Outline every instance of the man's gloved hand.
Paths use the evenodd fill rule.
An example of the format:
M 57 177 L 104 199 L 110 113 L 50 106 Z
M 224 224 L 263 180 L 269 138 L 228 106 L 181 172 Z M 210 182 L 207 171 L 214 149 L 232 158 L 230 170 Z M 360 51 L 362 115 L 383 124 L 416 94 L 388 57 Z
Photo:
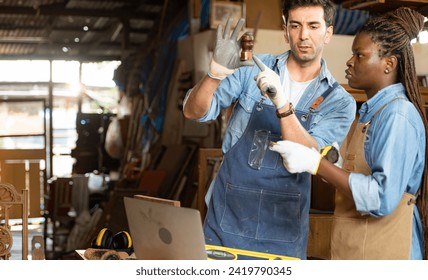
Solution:
M 308 172 L 314 175 L 316 175 L 322 156 L 316 149 L 312 148 L 312 149 L 298 143 L 286 140 L 282 140 L 284 141 L 272 142 L 269 147 L 270 150 L 278 152 L 281 156 L 283 160 L 283 164 L 287 170 L 291 173 L 297 173 Z
M 283 90 L 279 75 L 278 75 L 272 70 L 263 63 L 260 59 L 255 56 L 252 57 L 254 61 L 261 71 L 255 78 L 257 85 L 260 89 L 263 95 L 269 97 L 278 110 L 279 109 L 285 106 L 288 102 L 283 91 Z
M 223 33 L 221 24 L 218 25 L 217 30 L 213 55 L 210 65 L 208 74 L 211 78 L 221 80 L 234 72 L 238 67 L 245 66 L 249 66 L 254 65 L 252 60 L 241 61 L 240 57 L 241 43 L 241 37 L 238 41 L 239 34 L 245 23 L 245 19 L 241 18 L 238 22 L 232 34 L 229 36 L 230 31 L 233 18 L 229 18 L 227 22 Z

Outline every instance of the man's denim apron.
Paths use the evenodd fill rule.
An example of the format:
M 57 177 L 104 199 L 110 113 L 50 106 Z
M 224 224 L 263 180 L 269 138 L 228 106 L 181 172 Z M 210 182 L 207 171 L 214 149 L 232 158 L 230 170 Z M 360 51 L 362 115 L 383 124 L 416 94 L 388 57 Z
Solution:
M 234 146 L 224 155 L 223 162 L 214 184 L 206 218 L 204 224 L 204 231 L 207 244 L 224 246 L 241 249 L 295 257 L 306 259 L 310 200 L 310 173 L 291 174 L 284 168 L 280 155 L 276 152 L 270 151 L 267 147 L 260 169 L 255 169 L 249 165 L 249 157 L 255 132 L 261 130 L 270 131 L 269 141 L 280 141 L 280 127 L 274 106 L 262 104 L 262 111 L 257 103 L 253 109 L 248 125 L 242 136 Z M 303 112 L 296 110 L 296 114 L 303 126 L 308 129 L 311 119 L 311 115 L 307 114 L 302 118 Z M 240 106 L 236 105 L 239 109 L 243 110 Z

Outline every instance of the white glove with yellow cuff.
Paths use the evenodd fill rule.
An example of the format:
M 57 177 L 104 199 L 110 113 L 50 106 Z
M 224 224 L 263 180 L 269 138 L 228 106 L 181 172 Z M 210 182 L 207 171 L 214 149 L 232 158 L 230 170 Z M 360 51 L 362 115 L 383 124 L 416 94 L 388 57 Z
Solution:
M 271 142 L 269 149 L 277 152 L 282 156 L 283 162 L 284 167 L 291 173 L 298 173 L 307 172 L 316 175 L 317 173 L 322 156 L 315 148 L 309 148 L 301 144 L 294 142 L 286 140 L 275 142 Z

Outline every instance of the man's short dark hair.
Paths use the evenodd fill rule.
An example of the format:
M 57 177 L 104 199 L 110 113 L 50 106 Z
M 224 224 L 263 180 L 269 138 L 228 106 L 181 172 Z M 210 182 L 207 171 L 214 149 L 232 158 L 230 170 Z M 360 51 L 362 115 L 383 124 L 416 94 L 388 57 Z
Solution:
M 289 11 L 295 9 L 299 7 L 318 6 L 322 7 L 324 11 L 324 18 L 327 27 L 332 26 L 334 20 L 336 9 L 335 5 L 332 1 L 328 0 L 283 0 L 283 8 L 282 12 L 284 17 L 285 23 L 287 25 Z

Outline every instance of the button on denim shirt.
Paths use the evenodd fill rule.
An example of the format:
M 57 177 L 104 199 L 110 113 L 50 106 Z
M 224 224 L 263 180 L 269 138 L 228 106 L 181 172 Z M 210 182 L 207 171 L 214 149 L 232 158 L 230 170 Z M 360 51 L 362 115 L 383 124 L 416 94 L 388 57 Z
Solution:
M 257 66 L 241 67 L 222 81 L 214 94 L 211 106 L 206 114 L 197 121 L 202 122 L 206 122 L 214 120 L 218 117 L 222 110 L 234 104 L 241 106 L 245 110 L 235 110 L 230 119 L 224 137 L 222 148 L 224 154 L 236 143 L 243 133 L 246 127 L 254 105 L 264 99 L 263 103 L 268 104 L 272 104 L 269 99 L 262 96 L 254 78 L 260 71 Z M 309 133 L 318 142 L 318 149 L 335 142 L 341 144 L 348 131 L 351 124 L 355 117 L 356 111 L 356 106 L 354 98 L 340 86 L 333 90 L 330 94 L 322 103 L 314 113 L 309 128 Z M 308 86 L 298 104 L 292 104 L 297 109 L 309 113 L 309 108 L 316 98 L 329 88 L 336 81 L 328 70 L 326 62 L 322 59 L 321 64 L 321 70 L 319 76 Z M 277 56 L 267 54 L 261 55 L 257 55 L 263 63 L 279 74 L 283 81 L 285 65 L 289 55 L 289 51 Z M 191 94 L 190 90 L 187 95 Z

